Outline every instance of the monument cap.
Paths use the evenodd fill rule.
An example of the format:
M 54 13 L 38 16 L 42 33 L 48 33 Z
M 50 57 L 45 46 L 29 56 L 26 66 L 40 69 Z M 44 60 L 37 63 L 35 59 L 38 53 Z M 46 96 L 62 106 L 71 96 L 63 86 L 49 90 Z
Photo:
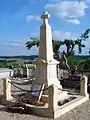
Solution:
M 50 18 L 50 14 L 47 12 L 43 12 L 42 16 L 41 14 L 41 19 L 45 19 L 43 20 Z

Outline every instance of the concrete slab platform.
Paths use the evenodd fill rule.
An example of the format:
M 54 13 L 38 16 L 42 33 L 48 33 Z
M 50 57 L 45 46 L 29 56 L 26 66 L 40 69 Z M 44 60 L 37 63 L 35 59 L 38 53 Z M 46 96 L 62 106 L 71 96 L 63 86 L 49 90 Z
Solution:
M 29 108 L 33 111 L 32 112 L 39 116 L 51 118 L 55 119 L 59 117 L 65 113 L 71 110 L 81 104 L 87 101 L 88 99 L 89 101 L 89 95 L 88 95 L 85 97 L 78 95 L 80 96 L 74 96 L 77 97 L 77 98 L 61 106 L 58 106 L 58 108 L 54 110 L 52 110 L 48 109 L 48 104 L 47 104 L 44 106 L 36 106 L 28 104 L 22 103 L 25 105 L 29 107 L 31 107 Z

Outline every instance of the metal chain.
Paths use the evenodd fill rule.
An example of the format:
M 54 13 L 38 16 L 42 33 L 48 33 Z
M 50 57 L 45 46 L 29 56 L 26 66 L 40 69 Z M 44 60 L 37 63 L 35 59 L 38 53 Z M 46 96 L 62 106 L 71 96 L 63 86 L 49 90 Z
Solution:
M 74 96 L 72 92 L 73 91 L 78 87 L 83 80 L 84 79 L 80 80 L 80 82 L 72 89 L 67 91 L 70 93 L 70 94 Z M 87 87 L 89 87 L 90 85 L 88 83 Z
M 39 92 L 47 90 L 49 88 L 46 88 L 42 90 L 30 91 L 32 90 L 26 90 L 15 85 L 15 83 L 9 81 L 7 81 L 15 87 L 23 91 L 30 92 Z
M 16 84 L 21 85 L 23 85 L 15 82 L 13 82 L 7 81 L 10 83 L 15 87 L 23 91 L 32 92 L 39 92 L 47 90 L 49 88 L 46 88 L 42 90 L 33 91 L 29 90 L 26 90 L 15 85 Z M 83 79 L 81 80 L 80 81 L 73 89 L 67 91 L 72 95 L 73 95 L 72 91 L 74 91 L 80 84 Z M 63 90 L 59 88 L 57 89 L 62 90 L 63 93 Z M 89 87 L 90 85 L 86 86 Z
M 27 85 L 26 82 L 20 83 L 14 82 L 12 81 L 13 84 L 22 85 Z M 28 82 L 27 81 L 27 83 L 28 83 Z

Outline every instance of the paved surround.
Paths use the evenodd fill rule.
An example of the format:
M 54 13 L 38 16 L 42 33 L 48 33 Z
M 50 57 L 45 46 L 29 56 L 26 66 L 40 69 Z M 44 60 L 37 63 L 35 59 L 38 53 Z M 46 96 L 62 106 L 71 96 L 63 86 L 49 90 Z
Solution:
M 0 80 L 2 78 L 6 78 L 12 76 L 13 76 L 13 70 L 10 70 L 6 71 L 0 71 Z

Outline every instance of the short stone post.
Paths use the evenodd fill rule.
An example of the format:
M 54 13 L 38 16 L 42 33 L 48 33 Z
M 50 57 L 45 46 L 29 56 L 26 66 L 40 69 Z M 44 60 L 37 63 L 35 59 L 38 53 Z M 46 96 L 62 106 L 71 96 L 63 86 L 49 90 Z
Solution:
M 51 110 L 55 110 L 58 106 L 58 87 L 53 84 L 50 86 L 49 85 L 48 92 L 48 98 L 49 96 L 48 100 L 48 104 L 49 104 L 48 108 Z
M 88 95 L 87 90 L 87 79 L 88 79 L 85 75 L 81 77 L 81 88 L 80 86 L 81 89 L 80 94 L 83 96 L 87 96 Z
M 13 98 L 11 95 L 11 82 L 10 84 L 11 80 L 8 78 L 4 78 L 3 81 L 3 86 L 4 96 L 4 100 L 9 100 Z

